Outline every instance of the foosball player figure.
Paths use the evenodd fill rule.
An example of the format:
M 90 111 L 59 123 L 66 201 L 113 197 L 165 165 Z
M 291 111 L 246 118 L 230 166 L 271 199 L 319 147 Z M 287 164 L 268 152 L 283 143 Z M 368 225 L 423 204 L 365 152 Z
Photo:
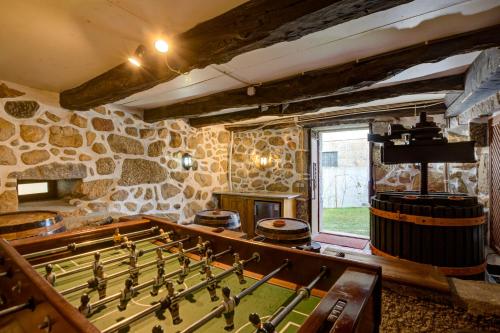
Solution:
M 167 280 L 165 283 L 168 294 L 160 302 L 163 310 L 168 308 L 168 309 L 172 317 L 173 323 L 175 325 L 179 324 L 183 321 L 182 320 L 179 315 L 179 304 L 173 302 L 174 298 L 177 296 L 177 292 L 175 291 L 174 284 L 172 280 Z
M 190 271 L 190 266 L 189 268 L 190 263 L 190 259 L 187 257 L 185 257 L 184 260 L 183 264 L 181 266 L 181 271 L 177 280 L 178 285 L 179 284 L 181 284 L 185 281 L 184 280 L 188 275 Z
M 216 301 L 219 299 L 216 294 L 217 282 L 213 274 L 210 266 L 207 266 L 205 269 L 206 278 L 207 282 L 207 286 L 206 288 L 208 291 L 212 302 Z
M 130 250 L 130 256 L 134 256 L 136 258 L 136 262 L 137 262 L 139 257 L 143 255 L 143 253 L 144 253 L 142 249 L 137 251 L 135 242 L 131 242 L 129 252 Z
M 227 325 L 223 328 L 227 331 L 230 331 L 234 329 L 234 316 L 235 308 L 237 304 L 237 300 L 232 296 L 231 295 L 231 290 L 227 286 L 222 288 L 223 300 L 222 305 L 224 306 L 223 315 L 225 319 Z
M 164 282 L 164 270 L 165 269 L 161 268 L 157 270 L 157 275 L 154 280 L 152 288 L 152 291 L 150 292 L 151 296 L 157 296 L 158 294 L 159 289 L 160 289 Z
M 92 271 L 95 278 L 97 274 L 97 268 L 102 265 L 100 258 L 101 256 L 99 251 L 96 251 L 94 254 L 94 260 L 92 264 Z
M 235 273 L 237 275 L 240 284 L 244 284 L 247 282 L 246 281 L 243 274 L 244 270 L 243 261 L 241 260 L 240 259 L 239 253 L 234 253 L 234 260 L 233 267 L 235 267 L 236 268 Z
M 121 311 L 125 310 L 129 301 L 133 298 L 135 294 L 135 290 L 133 286 L 133 282 L 132 279 L 128 278 L 125 281 L 125 287 L 120 293 L 120 300 L 119 298 L 120 303 L 117 308 Z
M 256 313 L 251 313 L 249 316 L 249 320 L 256 330 L 256 333 L 275 333 L 275 330 L 271 323 L 262 323 L 260 316 Z
M 129 264 L 129 277 L 132 281 L 134 286 L 139 284 L 138 283 L 139 271 L 139 267 L 137 266 L 137 262 L 136 257 L 131 255 L 130 257 Z
M 122 241 L 122 243 L 120 245 L 122 249 L 128 249 L 126 250 L 130 251 L 131 245 L 133 242 L 128 240 L 127 236 L 123 236 Z
M 106 296 L 107 282 L 104 272 L 104 266 L 100 264 L 97 268 L 96 281 L 96 286 L 100 300 L 105 298 Z
M 90 298 L 87 293 L 83 293 L 80 299 L 80 304 L 78 308 L 78 311 L 82 314 L 87 317 L 89 317 L 91 314 Z
M 205 253 L 205 255 L 203 259 L 202 260 L 202 265 L 200 269 L 200 274 L 204 274 L 205 272 L 206 267 L 210 265 L 213 261 L 214 258 L 212 249 L 210 248 L 208 248 Z M 203 280 L 203 277 L 202 278 Z
M 206 245 L 203 241 L 201 236 L 198 236 L 198 241 L 196 246 L 197 248 L 197 250 L 200 256 L 203 256 L 206 250 Z
M 164 331 L 162 327 L 160 326 L 162 325 L 155 325 L 152 330 L 152 333 L 164 333 Z
M 185 256 L 185 252 L 183 247 L 183 243 L 181 242 L 179 242 L 178 245 L 178 260 L 180 265 L 182 265 L 184 261 Z
M 118 228 L 116 228 L 113 235 L 113 240 L 115 245 L 119 245 L 121 242 L 122 238 Z
M 157 256 L 156 260 L 156 264 L 157 270 L 164 269 L 164 267 L 165 261 L 163 256 L 163 252 L 161 248 L 157 248 L 155 252 L 156 252 L 156 256 Z
M 168 243 L 172 241 L 170 238 L 170 234 L 169 233 L 165 233 L 163 229 L 161 227 L 159 230 L 159 238 L 160 240 L 165 242 Z
M 45 272 L 46 272 L 44 277 L 47 282 L 53 286 L 55 286 L 56 278 L 55 272 L 54 274 L 53 272 L 53 268 L 52 264 L 47 264 L 45 267 Z

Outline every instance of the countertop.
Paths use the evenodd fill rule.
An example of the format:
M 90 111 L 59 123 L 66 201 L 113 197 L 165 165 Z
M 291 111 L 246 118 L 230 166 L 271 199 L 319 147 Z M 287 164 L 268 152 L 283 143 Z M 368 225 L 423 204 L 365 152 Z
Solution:
M 215 191 L 214 194 L 225 195 L 241 196 L 250 197 L 269 198 L 280 199 L 292 199 L 301 196 L 301 194 L 297 193 L 270 192 L 265 191 L 259 192 L 249 192 L 227 191 Z

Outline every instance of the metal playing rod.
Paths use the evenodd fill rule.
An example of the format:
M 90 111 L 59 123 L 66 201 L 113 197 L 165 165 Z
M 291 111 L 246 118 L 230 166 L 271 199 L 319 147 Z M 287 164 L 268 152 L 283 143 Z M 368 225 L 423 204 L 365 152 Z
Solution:
M 162 308 L 162 303 L 158 303 L 154 305 L 125 319 L 114 324 L 101 331 L 101 333 L 108 333 L 115 332 L 124 327 L 131 324 L 132 323 L 143 318 L 152 313 Z M 253 255 L 252 258 L 254 257 Z
M 279 312 L 269 321 L 273 326 L 273 327 L 277 327 L 281 321 L 285 319 L 285 318 L 302 300 L 309 297 L 312 290 L 317 283 L 324 277 L 327 272 L 327 267 L 322 265 L 320 272 L 306 287 L 300 288 L 296 297 L 284 308 Z
M 207 281 L 209 280 L 202 281 L 191 287 L 181 292 L 176 296 L 172 299 L 172 303 L 177 303 L 188 295 L 197 291 L 205 287 L 209 284 L 220 280 L 234 272 L 238 268 L 234 266 L 226 270 L 215 276 L 213 281 Z M 256 253 L 254 253 L 251 258 L 247 259 L 243 261 L 243 265 L 245 265 L 252 261 L 256 260 L 258 261 L 261 257 Z
M 91 308 L 96 308 L 112 301 L 120 298 L 121 292 L 114 294 L 102 299 L 90 304 Z M 148 281 L 138 285 L 133 288 L 137 291 L 141 290 L 150 286 L 154 283 L 154 278 Z M 164 279 L 168 279 L 178 275 L 183 271 L 179 269 L 168 274 L 164 275 Z M 219 253 L 214 255 L 214 258 L 217 259 L 226 254 L 230 253 L 233 250 L 230 248 Z M 192 270 L 200 266 L 205 262 L 199 261 L 189 266 L 190 270 Z M 204 281 L 206 285 L 208 281 Z M 233 268 L 231 272 L 235 270 Z M 219 278 L 217 275 L 215 278 Z
M 95 240 L 78 243 L 72 243 L 65 246 L 50 249 L 31 253 L 22 255 L 25 259 L 30 259 L 50 254 L 52 254 L 69 250 L 73 251 L 78 248 L 93 245 L 99 244 L 104 242 L 113 241 L 114 238 L 112 237 L 107 237 Z M 122 236 L 133 237 L 138 236 L 143 234 L 148 233 L 156 232 L 159 228 L 156 226 L 149 229 L 125 234 Z
M 249 294 L 253 292 L 262 285 L 275 276 L 283 269 L 287 267 L 290 263 L 287 258 L 283 264 L 265 276 L 260 280 L 254 284 L 250 287 L 244 290 L 235 296 L 235 299 L 240 300 Z M 194 332 L 215 317 L 220 316 L 224 310 L 224 306 L 220 305 L 212 311 L 189 326 L 180 333 L 189 333 Z M 237 304 L 240 302 L 236 302 Z
M 88 288 L 88 283 L 86 283 L 61 291 L 60 293 L 61 295 L 65 295 L 81 290 Z M 121 276 L 125 273 L 127 273 L 130 271 L 127 269 L 115 273 L 110 275 L 103 280 L 107 281 Z M 155 265 L 158 262 L 155 260 L 156 261 L 151 261 L 138 266 L 139 271 L 144 268 L 147 267 Z M 179 256 L 178 252 L 168 256 L 161 261 L 165 262 L 171 259 L 177 258 Z M 184 253 L 189 253 L 194 251 L 198 249 L 196 246 L 191 248 L 184 251 Z
M 0 311 L 0 318 L 4 316 L 6 316 L 22 310 L 27 309 L 34 310 L 36 305 L 33 297 L 30 297 L 26 303 L 14 306 L 11 307 Z
M 60 278 L 84 271 L 89 270 L 87 269 L 92 268 L 92 264 L 88 264 L 90 265 L 85 265 L 75 269 L 66 271 L 58 274 L 56 274 L 56 278 Z M 186 237 L 182 239 L 157 246 L 151 249 L 145 250 L 142 252 L 145 254 L 154 251 L 158 248 L 162 248 L 172 246 L 178 243 L 183 242 L 189 240 L 189 236 L 186 236 Z M 121 256 L 102 261 L 102 265 L 106 265 L 112 263 L 125 259 L 129 257 L 129 253 Z
M 78 259 L 87 256 L 93 255 L 95 252 L 95 250 L 91 251 L 90 251 L 79 254 L 50 261 L 34 265 L 33 266 L 35 269 L 44 267 L 48 264 L 55 264 L 66 261 Z M 164 237 L 163 235 L 156 235 L 154 236 L 138 240 L 134 243 L 138 244 L 139 243 Z M 99 250 L 101 253 L 112 250 L 121 248 L 123 244 L 119 244 L 117 245 L 100 249 Z M 169 235 L 171 237 L 173 233 L 174 232 L 170 231 L 165 233 Z

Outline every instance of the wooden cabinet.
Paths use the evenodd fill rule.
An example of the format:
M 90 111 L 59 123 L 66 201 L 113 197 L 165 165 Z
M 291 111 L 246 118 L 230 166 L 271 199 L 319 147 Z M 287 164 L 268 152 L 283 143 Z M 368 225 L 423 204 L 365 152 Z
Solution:
M 254 233 L 256 221 L 255 213 L 256 211 L 256 202 L 266 202 L 279 204 L 280 217 L 296 217 L 296 205 L 295 198 L 299 195 L 295 194 L 280 194 L 272 195 L 267 193 L 262 195 L 256 194 L 237 193 L 235 192 L 225 193 L 214 193 L 220 195 L 219 204 L 220 208 L 223 209 L 238 211 L 241 221 L 242 229 L 248 236 L 250 238 L 254 237 Z

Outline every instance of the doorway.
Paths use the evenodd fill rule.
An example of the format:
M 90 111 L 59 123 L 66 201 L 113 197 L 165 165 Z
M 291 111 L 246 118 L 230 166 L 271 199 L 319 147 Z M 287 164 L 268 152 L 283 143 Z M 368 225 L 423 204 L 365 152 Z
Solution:
M 319 191 L 318 228 L 320 233 L 331 233 L 365 238 L 369 238 L 369 183 L 370 151 L 367 136 L 369 132 L 368 126 L 364 127 L 323 130 L 318 133 L 319 144 L 318 155 L 318 187 Z

